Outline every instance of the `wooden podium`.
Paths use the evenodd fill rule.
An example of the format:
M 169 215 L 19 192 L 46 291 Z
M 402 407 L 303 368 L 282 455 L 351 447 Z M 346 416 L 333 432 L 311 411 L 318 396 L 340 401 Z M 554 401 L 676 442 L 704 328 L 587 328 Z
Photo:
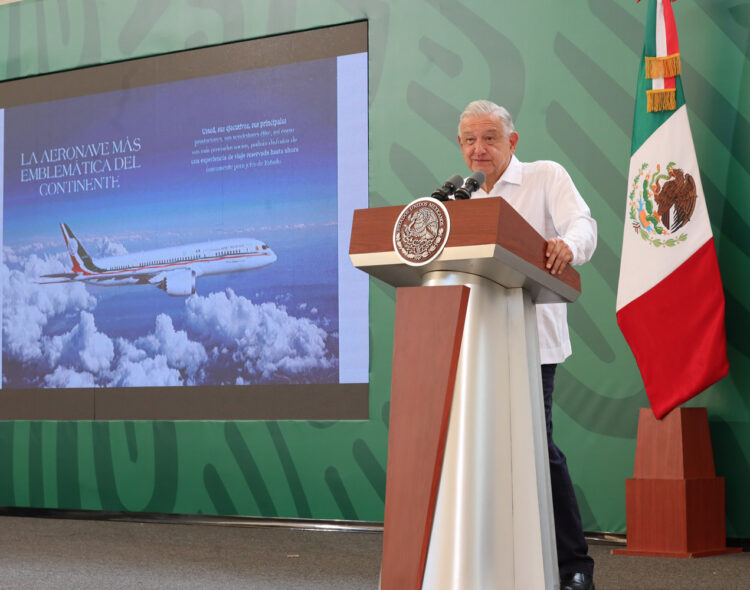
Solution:
M 450 234 L 442 254 L 424 266 L 406 265 L 393 249 L 393 229 L 403 207 L 356 210 L 354 216 L 349 258 L 357 267 L 397 289 L 381 590 L 483 590 L 491 588 L 552 589 L 559 587 L 542 392 L 535 304 L 574 301 L 580 293 L 580 275 L 569 266 L 556 278 L 545 269 L 545 241 L 504 199 L 493 198 L 444 202 L 450 217 Z

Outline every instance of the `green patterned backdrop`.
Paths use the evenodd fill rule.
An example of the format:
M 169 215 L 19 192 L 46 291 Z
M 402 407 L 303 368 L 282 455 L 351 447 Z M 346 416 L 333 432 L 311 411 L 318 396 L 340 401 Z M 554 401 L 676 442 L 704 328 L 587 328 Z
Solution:
M 520 159 L 554 159 L 566 165 L 599 223 L 599 245 L 593 260 L 581 269 L 584 291 L 579 303 L 569 306 L 574 352 L 559 373 L 554 414 L 558 444 L 567 451 L 587 530 L 625 531 L 624 480 L 632 475 L 638 409 L 647 402 L 634 361 L 617 327 L 614 311 L 625 203 L 635 84 L 647 5 L 630 0 L 525 0 L 22 0 L 20 4 L 0 6 L 0 80 L 364 19 L 369 20 L 370 205 L 402 204 L 433 189 L 443 179 L 464 168 L 455 140 L 457 114 L 470 99 L 487 97 L 508 107 L 517 119 Z M 371 284 L 371 420 L 359 422 L 0 422 L 0 505 L 6 506 L 381 521 L 383 516 L 394 290 L 374 280 Z M 708 407 L 718 474 L 727 478 L 728 535 L 750 538 L 750 386 L 750 282 L 747 278 L 750 247 L 750 3 L 742 0 L 682 0 L 674 6 L 682 48 L 685 92 L 726 291 L 730 375 L 691 403 Z M 654 317 L 654 337 L 670 342 Z

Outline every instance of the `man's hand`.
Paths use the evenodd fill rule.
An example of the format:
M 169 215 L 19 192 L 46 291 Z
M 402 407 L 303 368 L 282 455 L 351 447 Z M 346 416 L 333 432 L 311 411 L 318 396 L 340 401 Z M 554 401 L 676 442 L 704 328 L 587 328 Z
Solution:
M 546 252 L 546 268 L 549 269 L 551 274 L 560 274 L 564 269 L 573 259 L 573 254 L 569 246 L 560 238 L 552 238 L 547 241 Z

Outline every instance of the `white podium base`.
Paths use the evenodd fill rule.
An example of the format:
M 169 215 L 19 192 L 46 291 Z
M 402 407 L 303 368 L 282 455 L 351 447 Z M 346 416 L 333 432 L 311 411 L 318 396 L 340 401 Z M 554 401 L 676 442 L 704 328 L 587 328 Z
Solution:
M 471 288 L 433 525 L 422 586 L 422 590 L 488 590 L 492 588 L 523 590 L 557 590 L 559 586 L 538 344 L 535 306 L 522 288 L 508 288 L 476 275 L 446 271 L 436 271 L 424 275 L 423 285 L 467 285 Z

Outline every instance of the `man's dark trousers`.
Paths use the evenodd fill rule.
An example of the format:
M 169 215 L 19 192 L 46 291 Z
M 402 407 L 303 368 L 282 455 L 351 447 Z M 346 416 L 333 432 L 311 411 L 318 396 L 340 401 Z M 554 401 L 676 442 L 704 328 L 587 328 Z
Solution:
M 568 470 L 565 456 L 555 444 L 552 435 L 553 428 L 551 419 L 552 397 L 556 364 L 542 365 L 542 382 L 544 398 L 551 484 L 555 525 L 558 562 L 561 577 L 573 573 L 583 573 L 593 575 L 594 561 L 588 554 L 588 546 L 583 533 L 579 508 Z

